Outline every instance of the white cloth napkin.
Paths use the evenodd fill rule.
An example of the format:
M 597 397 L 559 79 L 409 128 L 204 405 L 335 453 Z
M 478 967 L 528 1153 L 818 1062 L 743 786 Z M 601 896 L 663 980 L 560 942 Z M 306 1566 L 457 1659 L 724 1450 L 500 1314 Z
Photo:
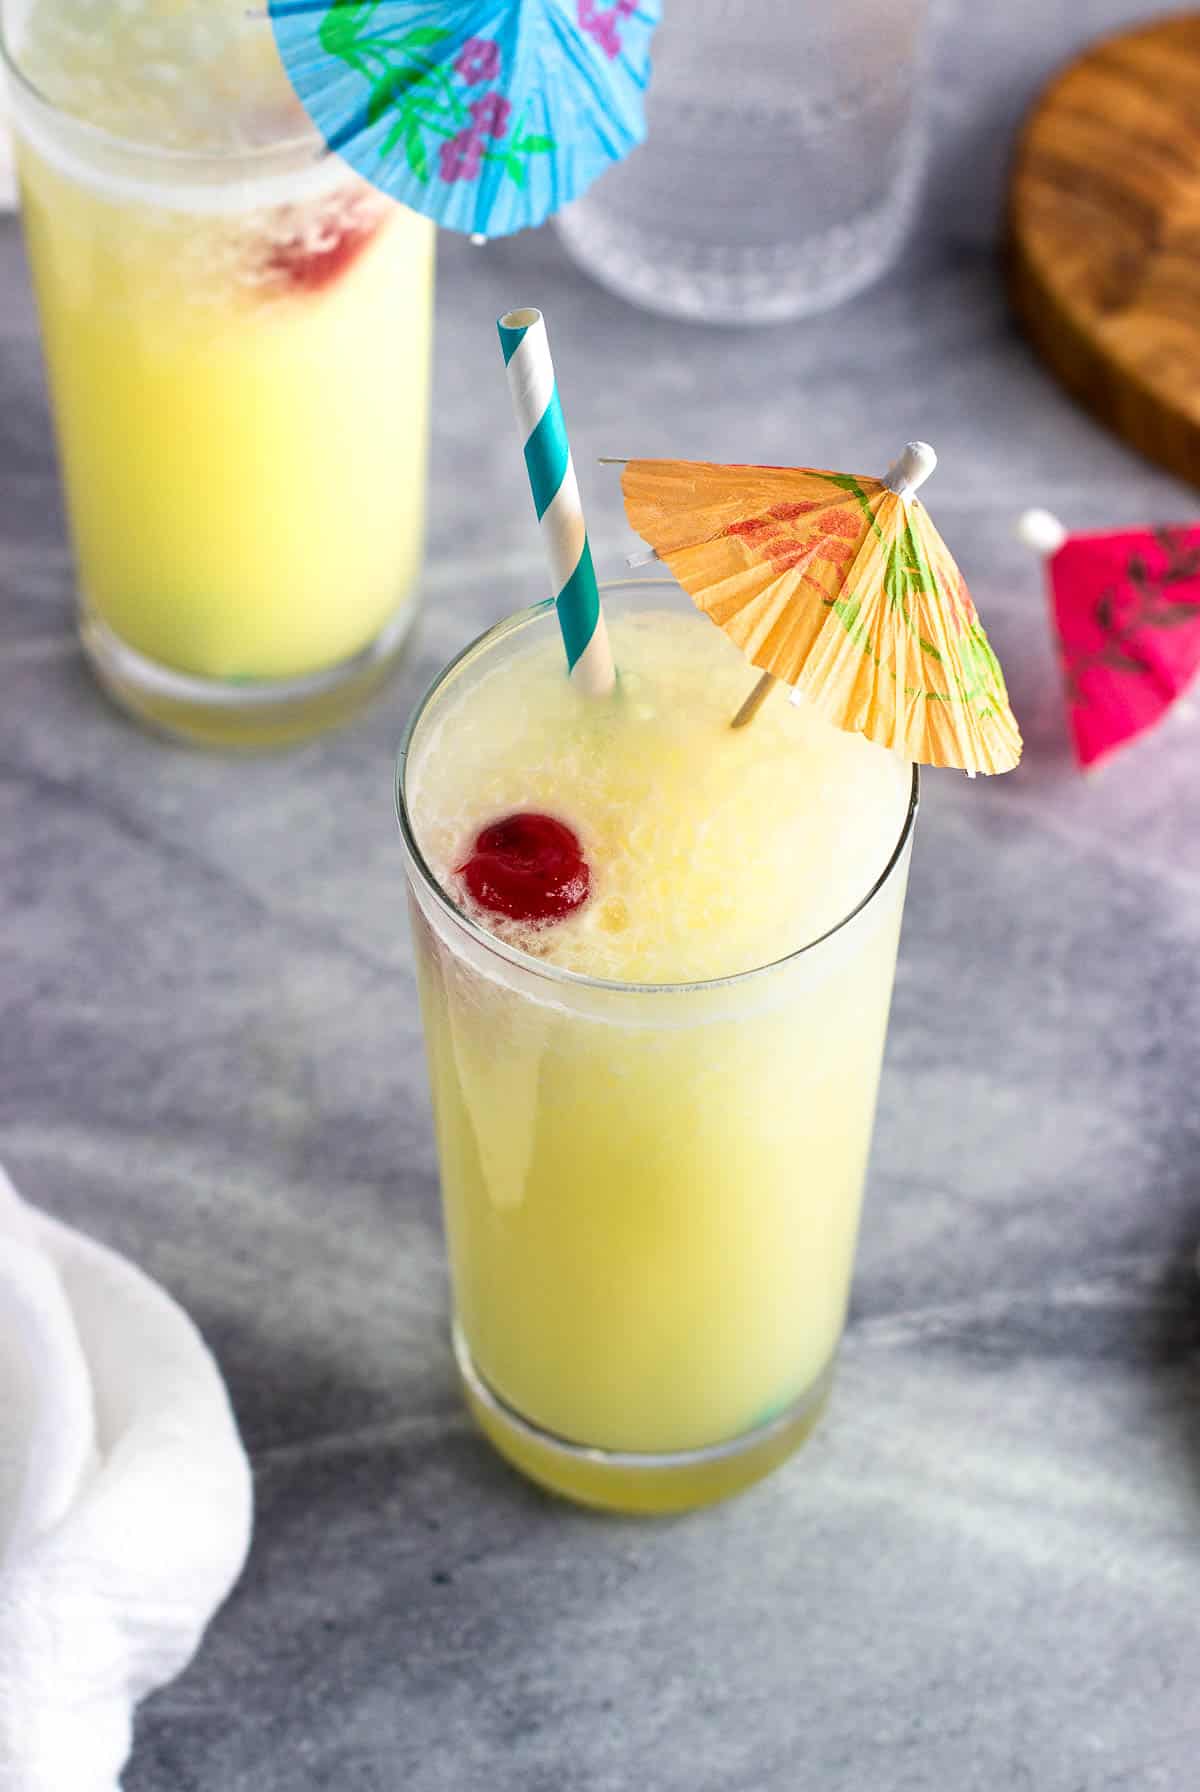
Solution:
M 115 1792 L 129 1750 L 134 1703 L 178 1673 L 193 1654 L 207 1622 L 239 1574 L 249 1543 L 252 1498 L 249 1468 L 217 1366 L 189 1318 L 162 1290 L 124 1259 L 26 1205 L 0 1169 L 0 1792 Z

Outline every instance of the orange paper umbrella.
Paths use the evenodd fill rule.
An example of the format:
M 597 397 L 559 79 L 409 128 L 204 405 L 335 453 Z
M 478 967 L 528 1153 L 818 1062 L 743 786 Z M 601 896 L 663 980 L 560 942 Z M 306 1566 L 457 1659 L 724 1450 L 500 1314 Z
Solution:
M 623 489 L 628 519 L 706 614 L 726 632 L 764 675 L 734 723 L 748 721 L 776 680 L 791 686 L 836 725 L 899 751 L 914 761 L 990 774 L 1016 766 L 1022 745 L 1001 672 L 958 567 L 914 493 L 937 462 L 932 448 L 913 442 L 883 480 L 818 470 L 633 459 L 624 466 Z

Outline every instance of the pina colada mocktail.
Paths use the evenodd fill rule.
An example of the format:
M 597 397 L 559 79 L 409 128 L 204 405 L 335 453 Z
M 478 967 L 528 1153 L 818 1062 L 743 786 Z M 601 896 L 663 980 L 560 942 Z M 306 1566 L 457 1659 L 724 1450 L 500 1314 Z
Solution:
M 36 290 L 79 579 L 85 640 L 104 680 L 148 718 L 214 739 L 273 738 L 336 718 L 341 696 L 359 696 L 400 642 L 414 602 L 422 545 L 434 227 L 370 189 L 322 148 L 282 73 L 268 27 L 237 0 L 142 0 L 101 10 L 80 0 L 5 7 L 25 228 Z
M 605 601 L 620 684 L 612 700 L 584 697 L 565 678 L 552 609 L 501 626 L 452 668 L 417 715 L 401 769 L 400 813 L 408 845 L 416 944 L 463 1377 L 476 1416 L 503 1452 L 538 1479 L 581 1500 L 635 1509 L 670 1509 L 715 1499 L 766 1472 L 806 1434 L 821 1407 L 844 1318 L 903 901 L 914 785 L 910 766 L 777 697 L 745 730 L 728 726 L 750 682 L 743 657 L 667 583 L 610 589 Z

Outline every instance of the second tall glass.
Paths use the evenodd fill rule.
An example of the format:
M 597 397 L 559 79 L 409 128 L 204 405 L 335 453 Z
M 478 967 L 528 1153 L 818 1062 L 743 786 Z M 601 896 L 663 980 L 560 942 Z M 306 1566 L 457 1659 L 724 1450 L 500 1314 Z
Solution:
M 254 745 L 288 740 L 338 720 L 374 689 L 398 653 L 413 617 L 422 554 L 434 226 L 374 192 L 327 152 L 296 106 L 257 118 L 250 148 L 184 149 L 147 102 L 130 141 L 57 102 L 74 91 L 70 80 L 33 85 L 11 32 L 12 6 L 3 14 L 25 229 L 36 290 L 78 573 L 82 642 L 100 679 L 125 707 L 155 725 L 205 742 Z M 180 108 L 186 104 L 188 67 L 179 67 Z M 239 20 L 248 34 L 268 27 Z

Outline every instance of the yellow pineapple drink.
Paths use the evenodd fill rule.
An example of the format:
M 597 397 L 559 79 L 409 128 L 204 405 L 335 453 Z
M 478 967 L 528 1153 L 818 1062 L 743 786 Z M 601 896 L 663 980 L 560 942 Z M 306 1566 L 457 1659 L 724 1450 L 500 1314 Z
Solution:
M 412 615 L 422 550 L 434 227 L 370 189 L 321 147 L 287 84 L 267 27 L 238 0 L 140 0 L 118 8 L 76 0 L 37 0 L 5 13 L 25 228 L 39 308 L 80 585 L 85 643 L 104 681 L 143 716 L 206 739 L 279 739 L 334 719 L 376 683 L 400 644 Z
M 740 653 L 665 581 L 610 590 L 605 599 L 620 685 L 612 701 L 584 697 L 566 679 L 553 611 L 544 606 L 496 629 L 444 675 L 416 717 L 402 763 L 400 795 L 463 1379 L 476 1417 L 506 1455 L 547 1485 L 586 1501 L 634 1509 L 673 1509 L 720 1497 L 767 1471 L 804 1437 L 820 1409 L 843 1325 L 906 878 L 914 789 L 911 767 L 776 696 L 745 730 L 727 726 L 752 681 Z M 533 921 L 498 909 L 485 846 L 533 826 L 571 831 L 583 866 L 556 873 L 561 913 Z

